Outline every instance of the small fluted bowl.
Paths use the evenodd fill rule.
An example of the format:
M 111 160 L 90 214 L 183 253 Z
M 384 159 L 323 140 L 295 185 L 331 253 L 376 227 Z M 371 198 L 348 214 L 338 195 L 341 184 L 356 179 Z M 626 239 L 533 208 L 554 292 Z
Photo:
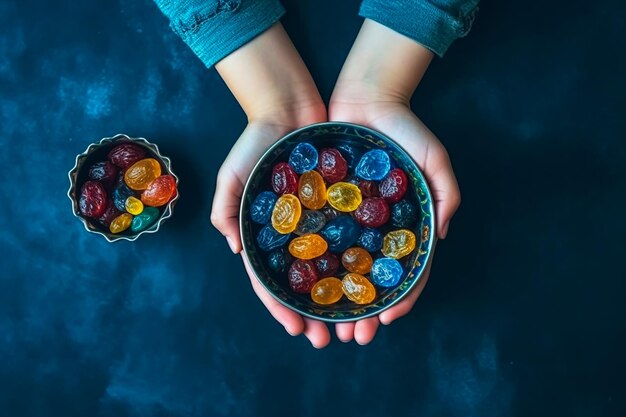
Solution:
M 172 216 L 174 206 L 179 197 L 178 190 L 172 199 L 164 206 L 158 208 L 160 213 L 158 218 L 153 225 L 140 232 L 132 232 L 130 228 L 120 234 L 114 234 L 96 219 L 84 217 L 79 210 L 78 199 L 82 185 L 88 180 L 88 172 L 91 165 L 98 162 L 106 161 L 109 151 L 119 144 L 130 143 L 140 146 L 146 150 L 146 158 L 155 158 L 161 164 L 162 175 L 168 174 L 173 176 L 178 189 L 179 180 L 172 170 L 170 159 L 160 153 L 158 146 L 141 137 L 133 138 L 123 134 L 118 134 L 112 137 L 103 138 L 99 142 L 90 144 L 84 152 L 76 156 L 75 165 L 68 173 L 70 184 L 67 194 L 72 203 L 73 214 L 81 221 L 87 231 L 101 235 L 109 242 L 113 242 L 122 240 L 133 241 L 143 234 L 156 233 L 164 221 Z
M 280 139 L 265 152 L 253 169 L 246 183 L 240 209 L 240 229 L 244 255 L 257 279 L 277 301 L 304 316 L 327 322 L 349 322 L 377 315 L 402 300 L 421 279 L 432 257 L 435 241 L 435 213 L 431 193 L 425 178 L 418 166 L 404 149 L 391 139 L 376 131 L 366 127 L 348 123 L 328 122 L 307 126 L 292 132 Z M 250 221 L 250 208 L 256 196 L 263 191 L 271 190 L 270 179 L 273 166 L 279 162 L 286 162 L 292 149 L 300 142 L 309 142 L 318 149 L 343 145 L 350 145 L 364 152 L 374 149 L 381 149 L 387 152 L 392 161 L 392 167 L 398 167 L 404 170 L 411 184 L 405 197 L 416 205 L 420 214 L 418 223 L 413 230 L 417 239 L 416 249 L 409 255 L 400 260 L 403 266 L 404 273 L 397 286 L 390 288 L 376 287 L 377 295 L 372 303 L 365 305 L 359 305 L 348 300 L 345 296 L 337 303 L 330 305 L 320 305 L 313 302 L 309 294 L 297 294 L 289 288 L 286 272 L 276 274 L 268 265 L 268 253 L 260 250 L 255 239 L 262 226 Z M 347 271 L 343 271 L 336 277 L 341 278 Z

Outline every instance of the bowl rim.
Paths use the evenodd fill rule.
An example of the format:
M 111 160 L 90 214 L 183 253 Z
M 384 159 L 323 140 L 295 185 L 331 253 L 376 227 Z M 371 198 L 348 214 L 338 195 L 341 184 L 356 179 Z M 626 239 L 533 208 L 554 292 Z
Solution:
M 178 190 L 179 180 L 178 176 L 174 173 L 171 167 L 171 161 L 169 157 L 162 155 L 157 145 L 142 137 L 131 137 L 123 133 L 119 133 L 109 137 L 104 137 L 98 141 L 92 143 L 81 153 L 76 156 L 74 165 L 67 173 L 70 183 L 69 189 L 66 194 L 72 203 L 72 214 L 82 222 L 84 228 L 89 232 L 103 236 L 110 243 L 124 240 L 129 241 L 134 241 L 143 234 L 155 233 L 159 230 L 162 223 L 173 215 L 173 209 L 180 196 L 180 192 Z M 120 140 L 139 143 L 153 152 L 168 170 L 168 174 L 174 177 L 177 188 L 176 195 L 167 204 L 163 212 L 158 219 L 155 225 L 134 235 L 113 235 L 111 237 L 99 230 L 95 230 L 90 228 L 87 220 L 80 213 L 77 196 L 78 192 L 76 189 L 76 179 L 78 175 L 80 161 L 86 158 L 96 149 L 104 145 L 115 142 Z
M 255 164 L 246 181 L 242 194 L 239 210 L 239 221 L 240 237 L 242 244 L 242 254 L 244 262 L 248 264 L 255 278 L 270 295 L 283 306 L 305 317 L 324 322 L 330 323 L 353 322 L 378 315 L 397 304 L 413 291 L 425 272 L 429 270 L 433 258 L 437 237 L 436 231 L 432 230 L 427 249 L 427 254 L 423 267 L 415 277 L 405 292 L 380 309 L 369 312 L 354 318 L 321 317 L 298 309 L 280 298 L 269 288 L 252 267 L 246 249 L 246 241 L 243 235 L 243 209 L 249 186 L 253 177 L 266 157 L 285 141 L 307 130 L 322 127 L 338 127 L 356 128 L 366 131 L 374 136 L 381 137 L 397 146 L 413 163 L 424 181 L 425 191 L 429 197 L 429 202 L 428 206 L 434 227 L 436 230 L 436 214 L 432 194 L 427 179 L 419 165 L 403 147 L 384 133 L 366 126 L 348 122 L 333 122 L 316 123 L 304 126 L 283 135 L 266 150 Z

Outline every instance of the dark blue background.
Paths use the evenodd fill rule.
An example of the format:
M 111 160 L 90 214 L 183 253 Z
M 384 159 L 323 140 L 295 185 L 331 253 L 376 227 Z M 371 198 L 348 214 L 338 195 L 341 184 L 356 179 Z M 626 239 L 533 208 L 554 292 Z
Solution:
M 465 199 L 452 225 L 449 238 L 439 246 L 431 280 L 411 315 L 384 329 L 367 348 L 334 340 L 329 348 L 317 352 L 303 337 L 291 338 L 276 324 L 254 295 L 240 263 L 208 221 L 217 168 L 245 124 L 245 117 L 216 73 L 205 68 L 169 29 L 167 21 L 149 0 L 51 1 L 1 0 L 0 5 L 0 211 L 0 416 L 296 416 L 340 415 L 379 416 L 592 416 L 625 415 L 625 297 L 626 59 L 626 7 L 621 1 L 484 1 L 470 37 L 457 42 L 444 59 L 435 61 L 415 96 L 414 109 L 448 146 Z M 151 138 L 170 157 L 181 180 L 181 200 L 161 231 L 132 243 L 107 244 L 100 236 L 88 234 L 71 214 L 66 173 L 89 143 L 119 132 Z M 357 1 L 291 1 L 284 22 L 326 99 L 360 24 Z

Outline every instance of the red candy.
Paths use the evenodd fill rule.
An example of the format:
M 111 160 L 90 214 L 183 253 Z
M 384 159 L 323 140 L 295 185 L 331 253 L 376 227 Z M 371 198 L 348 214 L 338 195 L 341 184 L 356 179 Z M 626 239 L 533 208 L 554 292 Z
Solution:
M 292 264 L 288 272 L 288 279 L 290 288 L 297 293 L 310 293 L 313 287 L 318 280 L 318 276 L 315 265 L 312 260 L 305 260 L 297 259 Z
M 355 213 L 355 217 L 359 223 L 365 226 L 374 228 L 382 226 L 389 220 L 390 214 L 390 209 L 386 201 L 382 198 L 375 197 L 373 198 L 368 198 L 363 200 L 361 204 L 357 209 Z
M 378 187 L 377 187 L 375 182 L 366 180 L 362 180 L 357 184 L 364 198 L 378 197 L 379 196 L 379 192 Z
M 318 277 L 321 278 L 333 276 L 335 275 L 339 267 L 339 260 L 336 255 L 330 252 L 326 251 L 324 254 L 318 257 L 313 260 L 318 273 Z
M 108 157 L 109 161 L 120 168 L 125 169 L 129 167 L 138 161 L 144 158 L 146 154 L 145 148 L 131 143 L 125 143 L 115 147 L 109 152 Z
M 117 217 L 123 213 L 117 209 L 112 199 L 108 199 L 106 208 L 104 214 L 98 218 L 99 222 L 108 228 L 113 220 Z
M 273 171 L 272 169 L 271 184 L 272 188 L 276 194 L 280 195 L 289 194 L 297 194 L 299 177 L 289 164 L 285 162 L 281 162 L 274 166 Z
M 102 182 L 105 187 L 109 188 L 113 185 L 117 178 L 118 168 L 109 161 L 104 161 L 96 163 L 90 167 L 88 175 L 90 179 Z
M 141 201 L 148 206 L 158 207 L 167 203 L 176 193 L 176 183 L 174 177 L 170 175 L 161 175 L 149 183 L 148 186 L 141 195 Z
M 380 196 L 384 198 L 390 204 L 396 203 L 402 199 L 406 192 L 408 187 L 408 180 L 407 176 L 403 170 L 399 168 L 395 168 L 388 173 L 381 181 L 379 184 L 379 188 Z
M 98 218 L 104 214 L 107 207 L 107 194 L 102 184 L 95 181 L 88 181 L 82 186 L 79 199 L 79 208 L 81 213 L 85 216 L 94 218 Z
M 348 168 L 346 160 L 337 149 L 329 148 L 324 148 L 319 153 L 319 157 L 318 170 L 327 183 L 333 183 L 341 181 L 346 177 Z

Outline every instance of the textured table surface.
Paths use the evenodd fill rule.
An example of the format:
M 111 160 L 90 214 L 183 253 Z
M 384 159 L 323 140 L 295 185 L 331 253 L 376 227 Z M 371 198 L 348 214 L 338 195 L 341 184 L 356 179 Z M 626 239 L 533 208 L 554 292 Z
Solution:
M 216 172 L 246 120 L 216 72 L 205 69 L 168 27 L 167 22 L 150 1 L 64 1 L 0 0 L 0 260 L 0 416 L 385 416 L 625 416 L 625 315 L 626 90 L 626 7 L 621 1 L 483 2 L 472 33 L 433 64 L 414 98 L 414 109 L 448 147 L 465 197 L 447 240 L 439 245 L 430 282 L 411 315 L 380 331 L 375 341 L 367 347 L 333 341 L 329 348 L 316 352 L 303 337 L 290 338 L 255 298 L 240 261 L 211 226 L 209 216 Z M 66 172 L 90 142 L 120 132 L 151 139 L 170 157 L 181 180 L 180 199 L 173 216 L 158 234 L 112 245 L 98 236 L 86 233 L 70 212 Z M 326 99 L 359 26 L 358 1 L 291 1 L 284 22 Z

